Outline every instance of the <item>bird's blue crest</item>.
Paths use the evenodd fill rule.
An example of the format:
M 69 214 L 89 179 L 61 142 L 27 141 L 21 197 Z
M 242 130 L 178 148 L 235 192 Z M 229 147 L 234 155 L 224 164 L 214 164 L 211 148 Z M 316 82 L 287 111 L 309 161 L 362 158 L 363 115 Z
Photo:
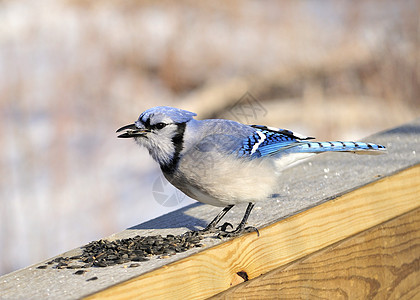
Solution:
M 151 117 L 160 115 L 161 116 L 170 118 L 173 122 L 178 123 L 182 123 L 186 122 L 190 120 L 195 116 L 198 114 L 184 110 L 172 107 L 164 106 L 158 106 L 149 109 L 145 111 L 139 116 L 139 120 L 141 120 L 144 122 Z

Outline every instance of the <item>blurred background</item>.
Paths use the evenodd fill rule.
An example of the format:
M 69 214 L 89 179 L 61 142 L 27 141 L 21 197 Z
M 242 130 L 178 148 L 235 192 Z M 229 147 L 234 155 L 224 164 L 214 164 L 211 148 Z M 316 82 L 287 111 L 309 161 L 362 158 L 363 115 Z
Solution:
M 133 142 L 116 138 L 115 129 L 135 121 L 142 110 L 159 105 L 169 105 L 197 112 L 199 118 L 227 118 L 246 123 L 262 124 L 291 129 L 319 139 L 347 140 L 358 139 L 414 119 L 420 115 L 420 0 L 318 1 L 153 1 L 131 0 L 122 1 L 60 0 L 1 0 L 0 8 L 0 274 L 4 274 L 122 230 L 193 202 L 172 189 L 163 181 L 158 168 L 145 150 L 140 150 Z

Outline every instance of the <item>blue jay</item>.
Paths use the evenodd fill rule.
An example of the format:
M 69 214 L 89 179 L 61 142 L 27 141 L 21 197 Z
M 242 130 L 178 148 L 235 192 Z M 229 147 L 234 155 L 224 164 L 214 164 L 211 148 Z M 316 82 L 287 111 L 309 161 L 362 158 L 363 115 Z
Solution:
M 133 124 L 122 127 L 116 131 L 121 133 L 118 138 L 134 138 L 137 144 L 146 148 L 155 161 L 159 164 L 164 175 L 169 182 L 188 196 L 201 202 L 225 208 L 200 232 L 214 232 L 218 223 L 233 206 L 239 203 L 248 203 L 244 217 L 235 230 L 227 231 L 227 226 L 232 224 L 226 223 L 220 227 L 225 236 L 235 236 L 251 228 L 245 226 L 249 215 L 254 206 L 254 202 L 273 198 L 281 171 L 291 166 L 300 160 L 319 153 L 333 151 L 375 154 L 387 151 L 384 146 L 371 143 L 357 142 L 322 142 L 308 141 L 314 138 L 304 136 L 288 130 L 258 125 L 246 125 L 231 120 L 217 119 L 194 120 L 195 113 L 172 107 L 160 106 L 145 110 Z

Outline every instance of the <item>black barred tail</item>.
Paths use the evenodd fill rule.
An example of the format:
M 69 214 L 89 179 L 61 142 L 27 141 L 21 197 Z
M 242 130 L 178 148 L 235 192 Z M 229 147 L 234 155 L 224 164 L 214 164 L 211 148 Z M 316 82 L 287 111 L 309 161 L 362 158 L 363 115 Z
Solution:
M 370 143 L 358 142 L 348 142 L 335 141 L 331 142 L 303 142 L 293 148 L 294 152 L 312 153 L 329 152 L 353 152 L 357 154 L 378 154 L 382 153 L 386 151 L 386 147 L 382 145 Z

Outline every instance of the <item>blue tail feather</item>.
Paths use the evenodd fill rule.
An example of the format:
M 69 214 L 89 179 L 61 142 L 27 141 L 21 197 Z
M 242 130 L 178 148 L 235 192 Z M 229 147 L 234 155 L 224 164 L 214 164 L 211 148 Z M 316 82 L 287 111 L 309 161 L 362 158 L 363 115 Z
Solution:
M 308 153 L 329 152 L 371 152 L 380 151 L 378 152 L 386 151 L 386 147 L 382 145 L 370 143 L 358 142 L 353 142 L 345 141 L 347 142 L 335 141 L 330 142 L 302 142 L 295 146 L 290 148 L 291 152 L 304 152 Z

